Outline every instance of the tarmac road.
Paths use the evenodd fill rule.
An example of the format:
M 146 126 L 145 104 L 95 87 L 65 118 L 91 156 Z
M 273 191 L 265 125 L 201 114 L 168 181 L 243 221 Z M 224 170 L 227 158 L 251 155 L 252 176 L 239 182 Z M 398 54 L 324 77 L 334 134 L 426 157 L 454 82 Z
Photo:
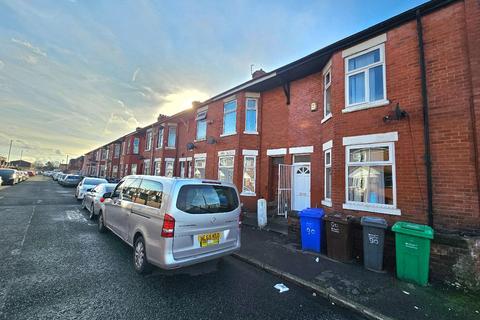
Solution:
M 0 188 L 0 319 L 325 319 L 360 319 L 357 315 L 333 305 L 319 297 L 315 297 L 309 292 L 233 258 L 229 257 L 186 270 L 187 274 L 166 274 L 157 269 L 149 276 L 141 276 L 135 273 L 132 264 L 132 249 L 111 233 L 98 234 L 95 222 L 88 220 L 86 212 L 80 209 L 80 205 L 73 197 L 74 190 L 62 187 L 47 177 L 38 176 L 18 185 Z M 278 283 L 285 283 L 291 290 L 280 294 L 273 286 Z

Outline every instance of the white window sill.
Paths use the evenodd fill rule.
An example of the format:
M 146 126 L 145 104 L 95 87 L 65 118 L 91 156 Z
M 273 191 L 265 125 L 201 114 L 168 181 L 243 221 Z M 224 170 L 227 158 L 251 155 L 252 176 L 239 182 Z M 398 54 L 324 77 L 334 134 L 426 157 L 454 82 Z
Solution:
M 163 146 L 162 146 L 154 148 L 157 150 L 159 150 L 163 148 Z
M 224 137 L 236 135 L 238 133 L 234 132 L 233 133 L 221 134 L 220 137 Z
M 244 192 L 240 193 L 240 196 L 246 196 L 255 197 L 256 195 L 256 193 Z
M 195 139 L 194 142 L 199 142 L 206 141 L 206 138 L 203 138 L 199 139 Z
M 322 199 L 321 204 L 325 206 L 332 207 L 332 201 L 330 200 L 323 200 Z
M 342 113 L 346 113 L 373 108 L 385 106 L 391 103 L 390 102 L 389 100 L 379 100 L 381 101 L 377 101 L 369 103 L 364 103 L 356 105 L 355 105 L 348 107 L 344 107 L 346 108 L 342 110 Z
M 168 146 L 164 148 L 170 150 L 175 150 L 176 148 L 175 147 L 171 147 Z
M 344 203 L 343 205 L 343 209 L 352 210 L 362 211 L 385 214 L 401 216 L 401 210 L 396 208 L 390 207 L 372 205 L 372 204 L 350 203 Z
M 242 133 L 250 135 L 257 135 L 260 133 L 256 132 L 250 131 L 245 131 Z
M 327 121 L 332 118 L 332 114 L 331 113 L 329 114 L 321 120 L 321 124 L 325 123 Z

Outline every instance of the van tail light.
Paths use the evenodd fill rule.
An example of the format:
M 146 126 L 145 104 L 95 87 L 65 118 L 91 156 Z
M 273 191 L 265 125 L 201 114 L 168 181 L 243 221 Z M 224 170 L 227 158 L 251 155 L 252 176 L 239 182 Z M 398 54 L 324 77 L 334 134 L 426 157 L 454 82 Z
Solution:
M 99 201 L 102 203 L 105 201 L 105 198 L 101 197 Z
M 165 214 L 162 229 L 161 236 L 165 238 L 173 238 L 174 234 L 175 223 L 175 219 L 170 215 L 169 214 Z

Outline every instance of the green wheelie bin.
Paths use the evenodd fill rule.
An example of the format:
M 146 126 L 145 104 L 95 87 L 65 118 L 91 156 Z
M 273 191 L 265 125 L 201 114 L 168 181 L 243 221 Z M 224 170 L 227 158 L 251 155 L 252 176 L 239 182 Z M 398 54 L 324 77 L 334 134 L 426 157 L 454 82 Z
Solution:
M 404 222 L 398 222 L 391 228 L 396 234 L 395 240 L 396 248 L 396 265 L 397 277 L 402 280 L 415 283 L 424 286 L 428 283 L 430 250 L 430 243 L 434 236 L 434 232 L 432 228 L 426 225 Z

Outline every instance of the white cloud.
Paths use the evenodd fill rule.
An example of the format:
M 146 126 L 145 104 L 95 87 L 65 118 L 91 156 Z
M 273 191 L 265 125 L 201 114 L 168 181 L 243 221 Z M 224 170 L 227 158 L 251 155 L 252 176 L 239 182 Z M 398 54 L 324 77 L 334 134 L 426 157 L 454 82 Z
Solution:
M 163 114 L 171 115 L 182 111 L 187 109 L 191 107 L 193 101 L 203 101 L 207 100 L 210 96 L 206 93 L 195 89 L 182 89 L 182 90 L 172 93 L 166 95 L 161 97 L 162 101 L 158 106 L 159 112 Z
M 47 56 L 47 53 L 43 51 L 38 47 L 33 46 L 30 42 L 26 41 L 23 41 L 15 38 L 11 38 L 11 41 L 15 43 L 19 44 L 29 49 L 34 53 L 45 57 Z
M 4 67 L 5 63 L 1 60 L 0 61 L 0 69 L 1 71 Z
M 130 81 L 135 82 L 137 77 L 140 70 L 140 68 L 137 68 L 134 72 L 132 76 L 132 80 Z
M 104 133 L 109 135 L 113 133 L 126 133 L 125 130 L 129 131 L 134 129 L 139 126 L 139 122 L 132 111 L 126 107 L 125 103 L 121 100 L 116 100 L 122 107 L 117 109 L 124 109 L 117 112 L 117 111 L 110 113 L 110 116 L 106 124 L 104 129 Z

